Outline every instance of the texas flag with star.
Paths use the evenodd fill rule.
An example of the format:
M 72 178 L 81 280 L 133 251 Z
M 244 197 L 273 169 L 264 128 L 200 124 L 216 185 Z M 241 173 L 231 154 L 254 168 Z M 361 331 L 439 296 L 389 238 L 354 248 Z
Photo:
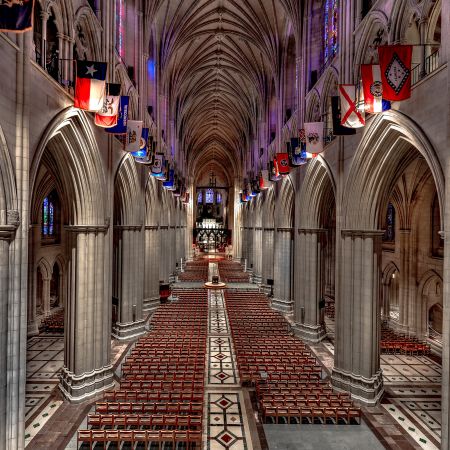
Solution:
M 106 88 L 106 81 L 107 63 L 88 61 L 77 61 L 77 71 L 75 89 L 75 98 L 74 105 L 75 107 L 83 110 L 96 112 L 102 110 Z

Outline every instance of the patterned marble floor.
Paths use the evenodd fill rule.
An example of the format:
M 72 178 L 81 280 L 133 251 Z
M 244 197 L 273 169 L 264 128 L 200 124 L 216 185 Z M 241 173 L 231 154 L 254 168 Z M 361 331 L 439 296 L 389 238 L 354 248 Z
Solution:
M 387 355 L 382 354 L 380 360 L 386 392 L 381 407 L 381 411 L 387 413 L 395 422 L 416 444 L 417 448 L 428 450 L 434 450 L 440 448 L 441 419 L 441 396 L 442 366 L 434 360 L 426 356 Z M 334 354 L 334 345 L 327 340 L 319 344 L 332 355 Z M 320 352 L 313 346 L 314 351 L 320 356 Z
M 208 353 L 207 358 L 207 377 L 205 393 L 205 400 L 206 408 L 205 414 L 204 447 L 209 450 L 221 450 L 226 449 L 239 450 L 253 449 L 249 430 L 248 417 L 244 402 L 244 393 L 239 383 L 232 340 L 222 291 L 209 291 Z
M 58 375 L 63 365 L 64 357 L 64 338 L 60 335 L 41 335 L 30 338 L 27 344 L 27 377 L 25 401 L 25 419 L 26 423 L 25 438 L 26 447 L 50 418 L 58 409 L 61 405 L 62 401 L 53 399 L 59 380 Z

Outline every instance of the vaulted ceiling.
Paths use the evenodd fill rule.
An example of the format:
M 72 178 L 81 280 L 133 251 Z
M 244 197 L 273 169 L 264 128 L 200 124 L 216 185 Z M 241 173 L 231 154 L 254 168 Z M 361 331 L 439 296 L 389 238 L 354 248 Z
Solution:
M 160 73 L 165 91 L 169 99 L 169 116 L 175 123 L 178 139 L 187 156 L 189 174 L 201 173 L 198 169 L 210 164 L 222 165 L 227 171 L 230 179 L 240 174 L 243 155 L 250 148 L 255 135 L 258 118 L 264 118 L 268 101 L 268 91 L 274 79 L 276 90 L 280 77 L 283 50 L 288 35 L 293 33 L 291 23 L 300 24 L 300 0 L 153 0 L 148 3 L 147 14 L 153 25 L 152 33 L 157 42 Z

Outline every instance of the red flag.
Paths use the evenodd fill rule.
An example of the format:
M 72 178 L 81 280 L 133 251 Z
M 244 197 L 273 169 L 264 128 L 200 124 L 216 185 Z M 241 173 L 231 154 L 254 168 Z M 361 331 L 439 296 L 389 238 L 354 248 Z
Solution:
M 365 125 L 365 116 L 364 111 L 359 111 L 357 105 L 357 97 L 356 88 L 354 85 L 342 84 L 339 86 L 339 90 L 341 102 L 341 125 L 350 128 L 357 128 L 361 127 Z
M 106 85 L 105 78 L 106 80 L 107 63 L 88 61 L 77 61 L 77 70 L 75 90 L 74 106 L 80 109 L 97 112 L 102 108 Z
M 399 101 L 407 99 L 411 96 L 411 75 L 412 49 L 412 45 L 393 45 L 391 46 L 382 46 L 378 47 L 379 58 L 383 88 L 383 98 L 392 101 Z
M 100 127 L 109 128 L 116 126 L 118 122 L 119 113 L 120 97 L 120 92 L 121 84 L 113 84 L 107 83 L 107 93 L 103 100 L 103 105 L 100 111 L 95 114 L 95 124 Z
M 286 152 L 282 153 L 278 153 L 276 154 L 276 158 L 278 165 L 278 170 L 280 175 L 282 175 L 289 174 L 290 170 L 289 165 L 289 154 Z

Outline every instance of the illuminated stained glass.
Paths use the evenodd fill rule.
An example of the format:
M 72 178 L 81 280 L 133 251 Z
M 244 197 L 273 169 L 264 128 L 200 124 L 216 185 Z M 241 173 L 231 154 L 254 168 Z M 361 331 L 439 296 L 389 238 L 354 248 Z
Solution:
M 395 242 L 395 209 L 391 202 L 389 204 L 387 210 L 386 218 L 385 233 L 383 237 L 383 241 L 388 242 Z
M 219 193 L 217 193 L 216 202 L 217 204 L 221 204 L 222 200 L 222 195 Z
M 124 56 L 124 45 L 125 23 L 125 9 L 124 0 L 116 0 L 116 48 L 121 58 L 125 57 Z
M 325 0 L 324 11 L 324 62 L 326 63 L 336 55 L 338 47 L 338 0 Z
M 198 204 L 202 204 L 203 202 L 203 193 L 201 190 L 198 194 L 197 200 Z
M 43 202 L 42 219 L 42 233 L 44 236 L 48 236 L 49 230 L 49 202 L 48 197 L 46 197 Z
M 213 204 L 214 202 L 214 190 L 210 189 L 209 188 L 206 192 L 206 203 L 209 204 Z
M 49 197 L 46 197 L 43 202 L 42 207 L 42 235 L 49 237 L 54 236 L 55 231 L 54 224 L 54 206 L 53 202 L 49 200 Z

